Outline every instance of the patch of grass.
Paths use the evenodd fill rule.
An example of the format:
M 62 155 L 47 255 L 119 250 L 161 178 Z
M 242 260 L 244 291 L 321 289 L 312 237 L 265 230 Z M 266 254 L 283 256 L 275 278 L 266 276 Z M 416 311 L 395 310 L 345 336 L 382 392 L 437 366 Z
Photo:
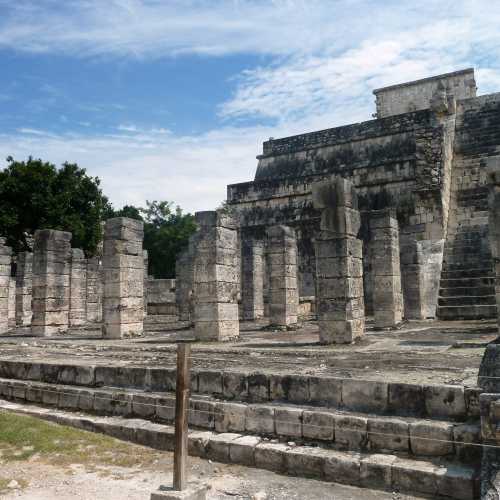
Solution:
M 36 455 L 42 459 L 50 456 L 50 463 L 54 464 L 85 463 L 115 465 L 129 467 L 139 464 L 146 464 L 151 463 L 158 458 L 159 453 L 137 446 L 129 444 L 101 434 L 96 434 L 41 420 L 33 417 L 0 411 L 0 460 L 7 461 L 15 461 L 26 460 Z

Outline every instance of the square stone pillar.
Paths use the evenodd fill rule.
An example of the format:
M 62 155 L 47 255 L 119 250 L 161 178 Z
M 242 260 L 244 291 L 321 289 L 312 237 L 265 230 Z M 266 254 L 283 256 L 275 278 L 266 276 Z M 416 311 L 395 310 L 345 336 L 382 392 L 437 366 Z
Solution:
M 103 284 L 103 274 L 102 270 L 101 257 L 96 256 L 87 259 L 86 302 L 86 321 L 92 323 L 97 323 L 102 321 L 102 306 Z
M 32 335 L 49 336 L 67 331 L 69 324 L 70 282 L 71 260 L 71 233 L 57 230 L 37 230 L 35 233 L 33 253 L 33 293 L 32 308 L 33 312 L 32 323 Z
M 267 257 L 269 281 L 269 316 L 271 325 L 281 327 L 292 327 L 296 325 L 298 320 L 298 310 L 299 300 L 297 280 L 297 245 L 295 232 L 292 228 L 280 225 L 270 227 L 267 231 L 268 240 Z
M 264 261 L 264 241 L 253 239 L 243 239 L 242 244 L 242 285 L 241 289 L 243 312 L 243 319 L 248 320 L 256 320 L 264 317 L 264 269 L 263 265 Z
M 8 316 L 9 306 L 9 294 L 11 270 L 12 249 L 6 245 L 6 238 L 0 238 L 0 334 L 4 334 L 8 332 L 9 328 Z
M 8 323 L 9 329 L 14 329 L 16 326 L 16 278 L 11 276 L 9 284 L 9 292 L 8 315 Z
M 238 289 L 237 274 L 237 224 L 231 216 L 220 211 L 196 212 L 196 221 L 199 227 L 196 239 L 194 255 L 194 315 L 195 335 L 198 340 L 229 340 L 239 337 Z
M 143 242 L 143 222 L 123 217 L 106 220 L 104 231 L 103 260 L 104 291 L 103 298 L 103 324 L 102 329 L 104 338 L 117 339 L 125 337 L 138 336 L 143 335 L 144 309 L 144 263 L 142 246 Z
M 364 335 L 365 314 L 364 303 L 362 241 L 356 238 L 360 227 L 360 215 L 357 209 L 357 197 L 353 186 L 347 179 L 336 178 L 331 181 L 319 182 L 312 186 L 313 204 L 322 214 L 320 232 L 314 240 L 316 259 L 317 314 L 320 332 L 320 342 L 325 344 L 338 343 L 350 343 Z
M 146 318 L 147 314 L 148 296 L 147 298 L 148 292 L 148 275 L 149 259 L 148 252 L 147 250 L 143 250 L 143 265 L 144 263 L 143 272 L 144 272 L 143 277 L 144 281 L 143 288 L 143 296 L 144 300 L 143 311 L 144 318 Z
M 401 284 L 399 233 L 399 227 L 395 212 L 389 209 L 370 212 L 371 248 L 373 280 L 373 302 L 375 322 L 375 328 L 389 328 L 397 326 L 403 319 L 403 298 Z
M 72 249 L 70 287 L 70 300 L 69 321 L 69 325 L 77 327 L 82 326 L 86 324 L 86 310 L 87 288 L 87 262 L 83 250 L 79 249 Z
M 194 284 L 194 266 L 193 247 L 196 235 L 197 234 L 191 236 L 189 246 L 178 255 L 176 262 L 176 301 L 179 318 L 180 321 L 192 321 L 193 317 L 193 300 L 192 296 Z
M 495 289 L 497 308 L 497 320 L 500 328 L 500 156 L 488 158 L 487 167 L 489 186 L 489 219 L 488 224 L 490 248 L 493 261 L 495 277 Z
M 30 252 L 22 252 L 18 254 L 17 260 L 16 281 L 16 326 L 30 326 L 32 318 L 32 296 L 33 274 L 33 254 Z

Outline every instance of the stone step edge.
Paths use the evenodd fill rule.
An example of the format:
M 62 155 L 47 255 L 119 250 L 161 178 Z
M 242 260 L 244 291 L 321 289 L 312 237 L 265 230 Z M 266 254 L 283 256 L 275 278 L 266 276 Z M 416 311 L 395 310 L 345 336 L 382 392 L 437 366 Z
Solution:
M 390 455 L 344 452 L 304 446 L 296 446 L 264 440 L 258 437 L 235 433 L 216 433 L 208 431 L 189 431 L 189 455 L 221 462 L 260 468 L 281 474 L 318 479 L 325 481 L 390 491 L 402 491 L 440 496 L 462 500 L 473 500 L 478 498 L 479 476 L 477 469 L 449 463 L 437 464 L 430 461 L 405 459 Z M 97 417 L 39 408 L 33 405 L 25 406 L 0 400 L 0 409 L 27 415 L 92 432 L 102 433 L 122 440 L 165 451 L 174 451 L 174 427 L 149 422 L 141 419 L 125 419 L 118 417 Z
M 301 408 L 281 405 L 232 403 L 212 400 L 207 397 L 192 396 L 189 414 L 189 424 L 194 427 L 222 432 L 244 432 L 260 435 L 340 445 L 352 449 L 378 449 L 380 453 L 393 452 L 408 453 L 413 456 L 455 456 L 460 460 L 469 462 L 479 457 L 480 425 L 472 423 L 461 423 L 379 415 L 358 415 L 350 413 L 335 413 L 324 409 L 311 407 Z M 0 396 L 8 400 L 25 401 L 71 411 L 85 411 L 101 415 L 140 418 L 170 424 L 174 422 L 175 396 L 171 393 L 159 394 L 118 391 L 111 388 L 91 389 L 49 384 L 14 381 L 0 379 Z
M 405 408 L 405 414 L 423 417 L 451 419 L 459 421 L 479 416 L 479 388 L 454 385 L 411 384 L 328 376 L 322 377 L 296 374 L 282 375 L 259 372 L 245 372 L 192 369 L 191 385 L 193 393 L 206 394 L 225 400 L 264 402 L 277 401 L 348 409 L 354 411 L 380 413 L 388 412 L 396 414 L 398 409 Z M 101 387 L 105 385 L 118 388 L 137 389 L 150 392 L 171 392 L 175 390 L 176 368 L 118 367 L 0 360 L 0 378 L 46 382 L 87 387 Z

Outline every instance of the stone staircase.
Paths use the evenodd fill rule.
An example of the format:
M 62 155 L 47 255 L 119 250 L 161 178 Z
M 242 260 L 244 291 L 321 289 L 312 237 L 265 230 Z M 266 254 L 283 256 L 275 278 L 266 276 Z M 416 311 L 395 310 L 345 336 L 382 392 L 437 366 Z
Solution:
M 485 159 L 490 155 L 495 154 L 500 145 L 500 99 L 482 103 L 481 99 L 465 101 L 457 117 L 455 150 L 452 171 L 448 232 L 445 246 L 437 314 L 440 319 L 471 319 L 494 318 L 497 312 L 495 297 L 493 264 L 488 243 L 488 191 L 485 167 Z
M 193 370 L 191 379 L 193 391 L 189 415 L 191 454 L 214 460 L 262 468 L 285 474 L 308 477 L 370 488 L 468 500 L 478 498 L 478 471 L 480 463 L 479 389 L 458 386 L 387 383 L 383 381 L 294 375 Z M 175 370 L 168 368 L 98 367 L 1 361 L 0 369 L 0 408 L 29 413 L 67 424 L 166 450 L 173 450 L 174 392 Z

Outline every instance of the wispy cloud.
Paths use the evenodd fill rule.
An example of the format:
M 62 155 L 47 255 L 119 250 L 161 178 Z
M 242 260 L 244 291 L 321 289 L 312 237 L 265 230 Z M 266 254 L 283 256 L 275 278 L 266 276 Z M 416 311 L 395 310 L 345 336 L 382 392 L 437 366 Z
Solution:
M 54 134 L 32 129 L 19 129 L 17 134 L 0 135 L 0 157 L 39 155 L 52 162 L 75 161 L 103 179 L 104 188 L 116 205 L 127 203 L 143 204 L 145 199 L 171 199 L 191 210 L 214 208 L 225 196 L 226 184 L 252 179 L 256 164 L 255 158 L 264 139 L 368 119 L 374 110 L 372 88 L 471 66 L 476 66 L 479 88 L 482 93 L 500 90 L 500 11 L 488 0 L 422 0 L 418 2 L 407 0 L 173 0 L 166 2 L 159 0 L 70 0 L 63 2 L 52 0 L 0 0 L 0 48 L 24 52 L 59 54 L 89 58 L 162 58 L 196 54 L 206 57 L 222 57 L 229 54 L 253 54 L 266 56 L 259 67 L 250 67 L 233 79 L 234 91 L 219 106 L 221 126 L 200 135 L 177 135 L 166 129 L 142 126 L 130 116 L 118 118 L 112 134 L 97 136 L 90 123 L 80 122 L 87 134 Z M 97 115 L 103 111 L 104 104 L 78 103 L 82 110 Z M 88 117 L 94 123 L 99 123 L 98 116 Z

